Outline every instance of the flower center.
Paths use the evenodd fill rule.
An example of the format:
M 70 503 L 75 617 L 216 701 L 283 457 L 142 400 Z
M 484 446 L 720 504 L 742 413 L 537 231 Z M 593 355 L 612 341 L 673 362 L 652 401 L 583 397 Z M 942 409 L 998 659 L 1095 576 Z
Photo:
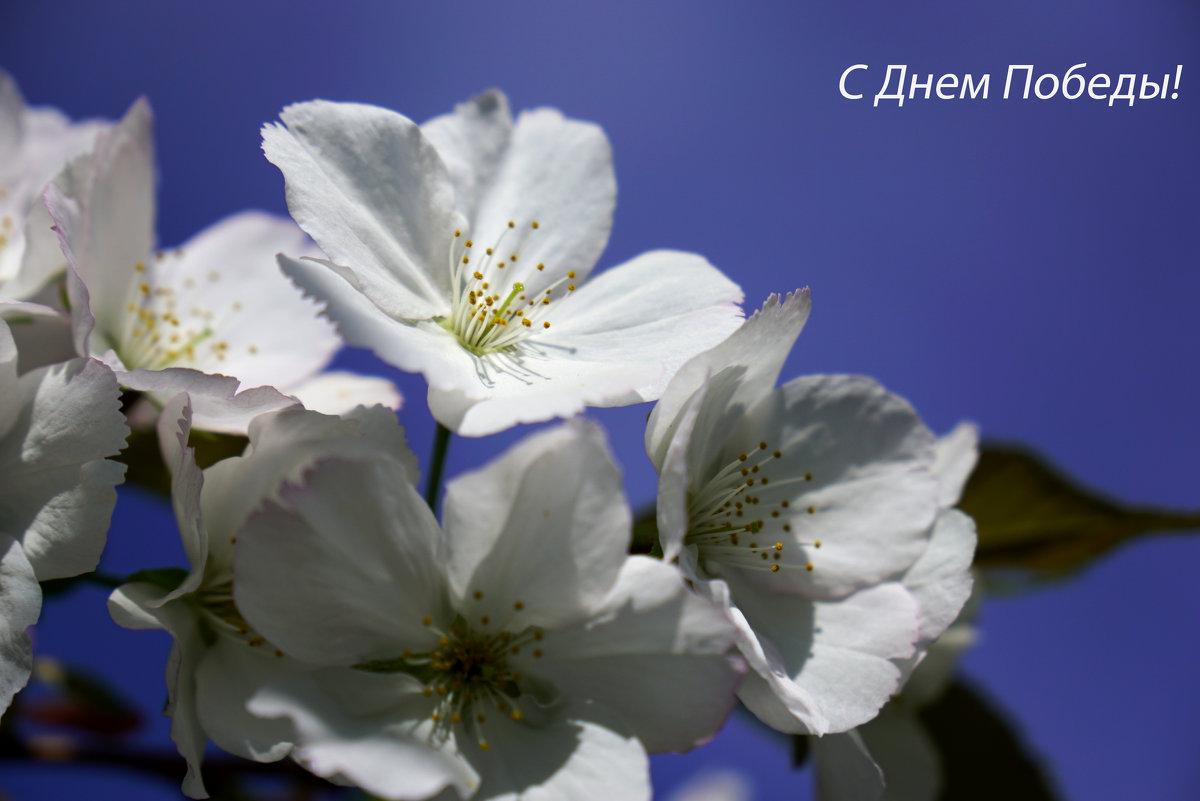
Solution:
M 689 529 L 684 542 L 697 546 L 702 560 L 711 560 L 746 569 L 778 572 L 783 568 L 797 568 L 812 571 L 814 566 L 807 553 L 807 548 L 818 549 L 823 545 L 820 540 L 806 541 L 798 538 L 794 530 L 798 520 L 816 514 L 816 506 L 800 504 L 797 488 L 810 484 L 813 479 L 812 473 L 779 476 L 776 463 L 785 456 L 781 450 L 771 448 L 768 442 L 760 441 L 752 448 L 743 452 L 716 472 L 699 490 L 690 495 L 688 509 Z
M 437 646 L 428 651 L 417 653 L 407 650 L 399 658 L 376 660 L 353 665 L 354 669 L 384 673 L 407 673 L 424 684 L 423 694 L 435 702 L 429 718 L 434 723 L 433 740 L 440 745 L 460 725 L 472 733 L 482 749 L 489 749 L 489 743 L 483 728 L 491 715 L 504 716 L 515 722 L 527 721 L 528 714 L 544 709 L 545 705 L 535 698 L 528 681 L 512 662 L 527 645 L 534 645 L 530 653 L 533 658 L 540 658 L 543 650 L 535 646 L 545 638 L 540 628 L 528 627 L 515 634 L 506 630 L 491 632 L 472 628 L 460 614 L 447 630 L 442 630 L 434 625 L 432 618 L 426 616 L 422 622 L 438 636 Z M 481 621 L 485 627 L 489 621 L 485 616 Z
M 511 351 L 516 344 L 552 326 L 548 316 L 554 301 L 575 290 L 574 270 L 535 293 L 530 287 L 536 282 L 535 276 L 545 271 L 545 265 L 540 263 L 533 267 L 520 263 L 520 251 L 530 237 L 542 228 L 536 220 L 526 228 L 510 220 L 491 245 L 481 251 L 473 240 L 456 231 L 450 248 L 452 297 L 450 314 L 438 321 L 444 328 L 456 336 L 465 349 L 478 356 Z M 555 291 L 565 284 L 565 290 L 555 297 Z
M 233 595 L 232 579 L 208 586 L 202 585 L 192 596 L 195 606 L 199 611 L 206 624 L 205 628 L 212 637 L 222 636 L 238 640 L 253 648 L 260 648 L 271 645 L 248 624 L 236 606 Z M 282 658 L 285 654 L 280 650 L 271 646 L 270 651 L 276 658 Z
M 229 343 L 215 338 L 215 330 L 229 322 L 227 314 L 214 311 L 203 303 L 204 292 L 198 285 L 199 281 L 214 284 L 220 281 L 221 274 L 213 269 L 202 279 L 184 277 L 177 288 L 169 279 L 167 259 L 177 260 L 183 255 L 181 250 L 158 252 L 152 270 L 142 261 L 132 266 L 136 277 L 131 283 L 124 312 L 108 332 L 109 343 L 128 369 L 143 368 L 157 370 L 172 366 L 196 367 L 210 370 L 224 361 L 229 352 Z M 233 301 L 228 312 L 235 314 L 243 309 L 241 302 Z M 251 345 L 251 354 L 258 350 Z

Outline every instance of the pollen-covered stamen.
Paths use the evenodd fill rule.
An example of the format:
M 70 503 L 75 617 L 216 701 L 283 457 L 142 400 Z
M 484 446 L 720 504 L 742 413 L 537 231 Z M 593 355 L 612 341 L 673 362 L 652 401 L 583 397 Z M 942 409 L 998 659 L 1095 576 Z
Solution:
M 354 665 L 356 669 L 373 672 L 406 673 L 418 679 L 424 685 L 422 693 L 435 702 L 429 717 L 434 723 L 434 741 L 445 742 L 457 727 L 476 739 L 481 748 L 486 748 L 484 725 L 491 719 L 506 717 L 515 722 L 525 721 L 530 711 L 521 673 L 513 668 L 512 661 L 526 646 L 539 644 L 545 637 L 540 629 L 528 627 L 515 634 L 507 630 L 488 631 L 490 620 L 485 616 L 478 618 L 479 627 L 473 626 L 460 614 L 448 628 L 438 628 L 428 616 L 421 621 L 438 637 L 436 647 L 421 653 L 405 651 L 399 658 L 373 661 Z M 513 608 L 519 612 L 523 604 Z
M 258 649 L 266 649 L 277 657 L 282 657 L 284 653 L 272 646 L 248 624 L 239 611 L 234 600 L 232 579 L 212 585 L 202 585 L 190 598 L 199 612 L 209 635 L 229 638 L 241 642 L 250 647 Z
M 566 282 L 568 293 L 575 288 L 573 271 L 534 295 L 528 294 L 525 274 L 535 275 L 523 264 L 517 269 L 521 249 L 531 234 L 541 229 L 540 223 L 533 221 L 518 234 L 511 233 L 519 227 L 510 220 L 492 244 L 481 251 L 462 231 L 457 231 L 450 250 L 451 294 L 452 307 L 450 314 L 440 320 L 441 325 L 458 338 L 465 348 L 480 356 L 504 351 L 536 332 L 548 329 L 552 326 L 547 317 L 555 291 Z M 507 236 L 516 236 L 516 242 L 504 242 Z M 546 265 L 538 264 L 534 270 L 541 271 Z
M 198 282 L 219 283 L 222 275 L 214 269 L 203 278 L 186 277 L 174 280 L 171 271 L 183 253 L 178 250 L 157 253 L 151 269 L 143 262 L 135 262 L 125 305 L 118 315 L 98 320 L 98 329 L 128 369 L 141 368 L 156 370 L 174 366 L 210 368 L 226 359 L 230 352 L 229 342 L 216 338 L 225 319 L 242 311 L 242 303 L 232 300 L 227 308 L 212 309 L 197 302 L 198 293 L 194 291 Z M 247 352 L 253 355 L 257 349 L 252 346 Z
M 798 480 L 805 483 L 812 480 L 811 474 L 798 478 L 772 476 L 772 463 L 784 457 L 780 449 L 772 449 L 767 441 L 760 441 L 752 448 L 740 453 L 689 497 L 688 513 L 689 525 L 685 542 L 697 546 L 702 560 L 711 560 L 743 568 L 778 572 L 782 567 L 813 570 L 807 550 L 821 548 L 821 542 L 800 540 L 792 532 L 792 492 L 787 488 Z M 815 507 L 809 505 L 808 514 L 815 514 Z

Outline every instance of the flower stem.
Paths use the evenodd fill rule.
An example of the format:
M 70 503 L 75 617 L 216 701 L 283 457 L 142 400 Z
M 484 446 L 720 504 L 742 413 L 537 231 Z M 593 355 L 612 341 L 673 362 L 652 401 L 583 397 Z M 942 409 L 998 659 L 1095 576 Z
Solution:
M 446 456 L 452 432 L 447 428 L 439 423 L 434 440 L 426 491 L 426 501 L 436 515 L 436 505 Z

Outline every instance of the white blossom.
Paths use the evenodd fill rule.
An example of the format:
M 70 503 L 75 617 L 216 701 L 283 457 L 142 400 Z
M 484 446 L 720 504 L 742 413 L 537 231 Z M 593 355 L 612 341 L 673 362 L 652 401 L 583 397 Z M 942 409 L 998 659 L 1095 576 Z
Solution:
M 322 411 L 342 412 L 363 401 L 399 405 L 399 396 L 389 382 L 343 374 L 319 374 L 341 344 L 334 330 L 279 272 L 274 255 L 280 251 L 317 252 L 292 222 L 256 212 L 239 213 L 206 229 L 179 248 L 155 251 L 154 161 L 149 106 L 139 100 L 113 130 L 99 136 L 93 156 L 73 163 L 47 191 L 47 204 L 72 268 L 67 278 L 76 351 L 102 359 L 113 368 L 124 386 L 154 394 L 161 403 L 182 391 L 191 395 L 196 427 L 243 434 L 254 415 L 295 404 L 295 396 L 308 393 L 314 379 L 327 383 L 312 396 L 331 402 Z M 338 380 L 341 390 L 329 392 L 330 380 Z
M 732 628 L 714 607 L 689 593 L 677 570 L 654 559 L 626 556 L 631 514 L 602 434 L 590 424 L 574 423 L 528 437 L 488 466 L 455 479 L 447 488 L 444 533 L 412 485 L 404 468 L 391 459 L 329 458 L 266 504 L 243 527 L 235 559 L 237 605 L 256 628 L 295 658 L 337 669 L 282 678 L 259 691 L 249 705 L 257 715 L 287 718 L 295 728 L 296 758 L 313 772 L 389 799 L 423 799 L 438 794 L 489 799 L 649 798 L 647 751 L 686 750 L 713 735 L 728 713 L 741 666 L 725 654 L 733 642 Z
M 665 558 L 678 557 L 697 592 L 724 605 L 741 630 L 740 648 L 751 668 L 738 696 L 762 721 L 784 732 L 821 734 L 844 731 L 873 717 L 899 685 L 903 671 L 917 657 L 927 621 L 952 621 L 964 599 L 907 585 L 902 578 L 927 551 L 942 505 L 934 438 L 909 405 L 868 378 L 853 376 L 808 376 L 774 387 L 783 362 L 809 314 L 808 292 L 771 299 L 727 341 L 683 366 L 650 417 L 646 447 L 660 473 L 657 518 Z M 952 555 L 944 561 L 966 585 L 974 532 L 968 519 L 954 512 L 946 526 L 968 526 L 968 536 L 947 538 Z
M 27 107 L 13 78 L 0 69 L 0 295 L 7 299 L 29 300 L 53 278 L 63 273 L 66 264 L 41 199 L 44 188 L 71 158 L 90 149 L 98 133 L 110 127 L 110 123 L 98 121 L 72 122 L 56 109 Z
M 98 362 L 82 359 L 18 374 L 16 349 L 7 324 L 0 320 L 0 715 L 7 708 L 14 694 L 27 683 L 32 663 L 32 648 L 26 629 L 38 620 L 41 603 L 40 581 L 74 576 L 94 569 L 100 557 L 116 497 L 114 487 L 122 481 L 125 467 L 106 458 L 122 450 L 128 431 L 119 407 L 117 382 L 110 370 Z
M 615 202 L 615 184 L 609 143 L 599 126 L 567 118 L 551 108 L 526 111 L 513 123 L 504 96 L 492 90 L 421 126 L 394 112 L 372 106 L 316 101 L 286 107 L 279 123 L 264 127 L 264 151 L 285 175 L 290 213 L 331 258 L 328 262 L 280 258 L 285 271 L 304 288 L 328 303 L 327 312 L 348 342 L 373 349 L 384 361 L 427 377 L 432 416 L 461 435 L 482 436 L 525 422 L 568 416 L 590 406 L 624 405 L 657 398 L 673 373 L 687 358 L 722 341 L 739 323 L 741 290 L 699 256 L 673 251 L 651 251 L 584 283 L 607 241 Z
M 260 416 L 251 423 L 246 453 L 199 471 L 187 442 L 191 426 L 188 397 L 181 394 L 167 403 L 159 422 L 160 445 L 172 476 L 172 501 L 190 568 L 180 580 L 155 580 L 153 573 L 141 575 L 113 592 L 108 605 L 115 622 L 130 629 L 167 629 L 175 640 L 166 670 L 169 700 L 165 714 L 172 718 L 171 735 L 189 765 L 183 788 L 190 797 L 206 797 L 199 767 L 207 738 L 233 754 L 260 761 L 275 761 L 291 751 L 286 725 L 250 716 L 244 704 L 260 685 L 282 674 L 305 669 L 266 640 L 244 620 L 233 600 L 233 557 L 236 532 L 250 512 L 287 480 L 296 480 L 315 460 L 333 453 L 345 455 L 364 450 L 387 454 L 414 472 L 417 467 L 392 412 L 380 407 L 356 410 L 344 419 L 296 409 Z

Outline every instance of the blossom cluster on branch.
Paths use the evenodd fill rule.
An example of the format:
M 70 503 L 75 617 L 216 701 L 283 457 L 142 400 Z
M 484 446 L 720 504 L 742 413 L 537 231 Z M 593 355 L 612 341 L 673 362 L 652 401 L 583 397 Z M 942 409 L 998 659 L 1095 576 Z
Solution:
M 156 245 L 152 114 L 141 99 L 116 123 L 73 123 L 52 110 L 26 108 L 11 78 L 0 77 L 0 710 L 28 682 L 42 582 L 95 569 L 125 466 L 115 461 L 130 428 L 155 429 L 188 568 L 147 565 L 112 593 L 108 610 L 122 627 L 167 630 L 175 640 L 166 670 L 171 735 L 187 767 L 184 793 L 205 798 L 202 764 L 206 743 L 259 763 L 291 758 L 318 776 L 389 799 L 649 798 L 648 753 L 689 750 L 714 736 L 737 701 L 778 732 L 816 736 L 823 798 L 878 799 L 885 781 L 856 728 L 873 720 L 957 617 L 971 592 L 974 523 L 954 508 L 978 452 L 973 426 L 935 438 L 908 403 L 862 375 L 802 376 L 778 385 L 781 369 L 810 312 L 806 288 L 771 297 L 744 320 L 740 287 L 698 254 L 660 249 L 591 276 L 610 235 L 616 191 L 610 147 L 600 127 L 539 108 L 512 118 L 504 95 L 491 90 L 422 125 L 377 106 L 315 101 L 291 106 L 262 130 L 265 156 L 282 171 L 291 221 L 252 211 L 229 216 L 175 249 Z M 342 342 L 368 348 L 389 364 L 427 378 L 429 410 L 445 431 L 473 438 L 563 417 L 447 484 L 440 523 L 435 515 L 442 453 L 430 467 L 428 501 L 417 489 L 421 471 L 396 414 L 401 396 L 387 380 L 324 370 Z M 630 554 L 633 514 L 603 429 L 581 416 L 586 408 L 652 402 L 644 446 L 659 475 L 652 555 Z M 246 436 L 245 452 L 200 469 L 190 442 L 193 429 Z

